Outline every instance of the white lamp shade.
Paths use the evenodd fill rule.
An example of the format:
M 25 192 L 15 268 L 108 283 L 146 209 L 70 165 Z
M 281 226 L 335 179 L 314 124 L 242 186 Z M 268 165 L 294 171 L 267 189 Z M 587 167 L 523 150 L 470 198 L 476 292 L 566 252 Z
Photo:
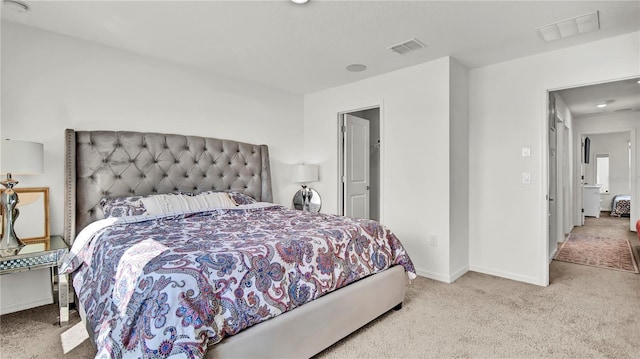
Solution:
M 319 177 L 318 176 L 318 166 L 316 165 L 304 164 L 294 165 L 292 172 L 292 181 L 300 183 L 306 183 L 318 181 Z
M 11 173 L 13 175 L 25 175 L 42 174 L 43 170 L 43 144 L 33 142 L 10 140 L 6 139 L 1 141 L 0 146 L 0 173 L 3 174 Z

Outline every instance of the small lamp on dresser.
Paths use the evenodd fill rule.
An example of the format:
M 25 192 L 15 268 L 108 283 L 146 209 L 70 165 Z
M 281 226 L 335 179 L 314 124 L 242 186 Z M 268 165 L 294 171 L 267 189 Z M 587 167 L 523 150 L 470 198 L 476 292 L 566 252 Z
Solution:
M 5 139 L 0 142 L 0 174 L 5 175 L 6 173 L 6 178 L 0 182 L 5 188 L 0 197 L 0 204 L 2 205 L 4 229 L 0 243 L 0 257 L 14 255 L 25 245 L 17 236 L 14 229 L 14 225 L 19 213 L 16 207 L 19 201 L 18 195 L 13 189 L 19 182 L 12 177 L 14 175 L 28 175 L 41 174 L 43 171 L 43 145 L 39 143 Z
M 317 191 L 307 186 L 309 183 L 319 181 L 318 169 L 318 165 L 304 164 L 294 165 L 292 173 L 292 181 L 295 182 L 300 183 L 302 187 L 294 196 L 293 201 L 294 208 L 297 209 L 309 212 L 319 212 L 321 204 L 320 196 Z

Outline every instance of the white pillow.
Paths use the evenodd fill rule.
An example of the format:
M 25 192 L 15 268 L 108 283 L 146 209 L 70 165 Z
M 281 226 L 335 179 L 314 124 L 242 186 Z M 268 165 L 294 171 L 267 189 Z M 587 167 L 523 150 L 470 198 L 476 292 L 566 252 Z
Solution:
M 164 194 L 147 197 L 141 199 L 146 209 L 146 215 L 153 215 L 177 212 L 195 211 L 219 208 L 230 208 L 238 206 L 226 192 L 205 192 L 194 196 L 169 194 L 165 195 Z

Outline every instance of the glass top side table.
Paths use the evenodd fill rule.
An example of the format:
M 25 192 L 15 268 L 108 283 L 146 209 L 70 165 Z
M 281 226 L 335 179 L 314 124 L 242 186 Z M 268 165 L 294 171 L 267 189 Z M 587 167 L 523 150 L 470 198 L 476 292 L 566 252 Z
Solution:
M 43 241 L 36 243 L 30 243 L 21 248 L 17 254 L 13 255 L 0 257 L 0 275 L 9 274 L 22 271 L 33 270 L 44 268 L 53 268 L 58 278 L 58 300 L 60 312 L 60 323 L 68 322 L 69 318 L 69 294 L 68 276 L 65 274 L 59 274 L 58 267 L 61 263 L 64 256 L 69 250 L 68 244 L 59 236 L 51 236 L 50 241 Z

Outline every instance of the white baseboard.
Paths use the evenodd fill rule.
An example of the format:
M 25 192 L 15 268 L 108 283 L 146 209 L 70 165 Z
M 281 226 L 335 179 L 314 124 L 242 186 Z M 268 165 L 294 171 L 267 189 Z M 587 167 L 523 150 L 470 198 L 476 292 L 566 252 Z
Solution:
M 53 297 L 42 297 L 40 298 L 33 298 L 26 301 L 20 303 L 16 303 L 9 305 L 4 305 L 0 307 L 0 315 L 2 315 L 24 310 L 44 305 L 53 304 Z
M 51 278 L 51 273 L 49 268 L 40 269 L 14 273 L 0 276 L 0 314 L 2 315 L 35 307 L 53 303 L 53 298 Z
M 470 266 L 469 270 L 472 271 L 490 275 L 500 277 L 517 281 L 536 285 L 541 286 L 547 286 L 540 278 L 525 276 L 509 272 L 487 268 L 475 266 Z
M 556 248 L 551 254 L 548 259 L 548 264 L 552 264 L 551 263 L 553 259 L 556 255 L 558 251 L 558 248 Z
M 450 274 L 436 273 L 416 268 L 416 274 L 420 276 L 439 281 L 446 283 L 452 283 L 466 273 L 470 269 L 466 266 Z
M 452 283 L 454 282 L 459 278 L 469 271 L 469 266 L 465 266 L 454 272 L 453 273 L 450 277 L 450 282 L 448 283 Z
M 445 274 L 428 271 L 417 268 L 415 268 L 416 270 L 416 274 L 422 277 L 424 277 L 435 280 L 447 283 L 451 283 L 449 281 L 449 276 Z

